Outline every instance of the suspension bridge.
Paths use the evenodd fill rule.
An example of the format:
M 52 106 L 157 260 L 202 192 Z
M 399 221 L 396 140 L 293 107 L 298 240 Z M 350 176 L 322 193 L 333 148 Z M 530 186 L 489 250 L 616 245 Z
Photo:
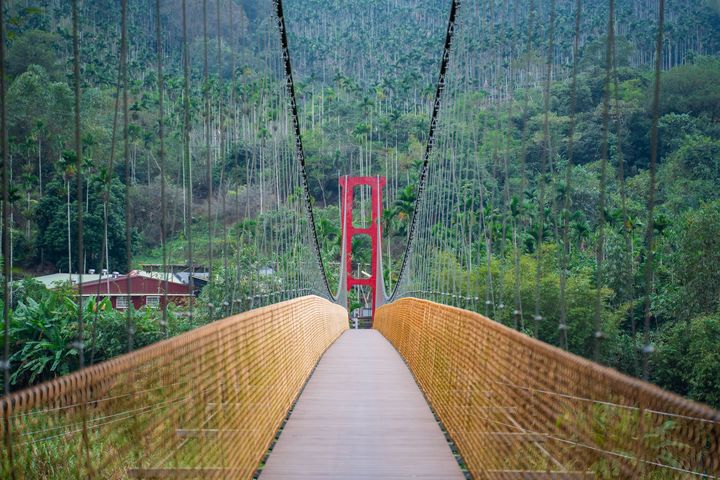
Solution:
M 582 1 L 568 2 L 572 52 L 557 49 L 560 27 L 554 0 L 535 19 L 532 1 L 527 32 L 515 27 L 523 2 L 479 5 L 451 0 L 435 91 L 427 110 L 429 131 L 415 184 L 415 194 L 399 271 L 386 276 L 390 253 L 384 254 L 383 190 L 396 181 L 365 170 L 361 176 L 340 176 L 340 272 L 334 276 L 324 260 L 305 157 L 302 114 L 295 85 L 283 1 L 275 0 L 262 23 L 266 65 L 271 73 L 259 105 L 266 110 L 271 139 L 245 124 L 236 109 L 212 125 L 207 87 L 203 87 L 203 134 L 191 138 L 190 67 L 186 1 L 182 0 L 183 94 L 178 98 L 176 121 L 182 124 L 182 172 L 191 172 L 192 146 L 202 153 L 212 178 L 210 138 L 217 129 L 221 147 L 230 150 L 236 130 L 259 142 L 257 163 L 248 163 L 245 182 L 256 182 L 261 208 L 272 212 L 255 226 L 258 245 L 277 260 L 273 274 L 278 280 L 245 299 L 238 294 L 239 274 L 221 285 L 223 304 L 209 307 L 215 321 L 134 351 L 135 319 L 128 309 L 128 353 L 97 364 L 84 358 L 95 339 L 93 314 L 79 302 L 77 347 L 80 370 L 18 391 L 11 391 L 8 324 L 10 261 L 9 228 L 3 228 L 5 331 L 5 395 L 0 398 L 2 479 L 48 478 L 307 479 L 611 479 L 720 478 L 720 412 L 569 352 L 569 242 L 578 52 L 582 31 Z M 474 124 L 495 122 L 501 132 L 513 122 L 513 91 L 535 80 L 543 87 L 538 120 L 543 126 L 541 163 L 526 166 L 528 140 L 523 133 L 520 158 L 510 158 L 510 141 L 487 143 L 493 173 L 478 164 L 472 146 L 459 140 L 457 117 Z M 597 280 L 600 285 L 608 254 L 604 251 L 610 132 L 619 127 L 614 0 L 609 0 L 601 70 L 604 74 L 603 129 L 600 138 Z M 647 379 L 653 347 L 649 335 L 653 273 L 653 214 L 665 3 L 660 0 L 657 12 L 654 98 L 649 165 L 647 241 L 650 260 L 645 263 L 642 349 L 634 358 Z M 559 148 L 550 131 L 550 85 L 561 54 L 567 56 L 571 94 L 566 174 L 556 162 L 553 150 Z M 122 112 L 125 172 L 128 176 L 127 0 L 123 0 L 121 49 L 114 122 Z M 78 199 L 83 197 L 80 107 L 81 73 L 77 2 L 73 1 L 75 128 Z M 522 303 L 520 244 L 536 224 L 534 311 Z M 493 39 L 506 24 L 504 54 L 488 59 L 489 71 L 468 68 L 477 30 Z M 349 329 L 348 293 L 358 286 L 369 289 L 373 316 L 371 329 Z M 586 320 L 595 361 L 604 347 L 602 289 L 598 287 Z M 163 41 L 157 0 L 159 166 L 164 189 Z M 540 299 L 542 268 L 559 269 L 559 313 L 551 318 Z M 525 194 L 534 168 L 539 220 L 532 224 L 510 202 L 511 190 Z M 4 75 L 0 75 L 3 110 L 3 227 L 11 224 Z M 370 237 L 370 272 L 363 277 L 353 273 L 353 238 L 358 234 Z M 356 186 L 367 186 L 368 222 L 359 226 L 354 209 Z M 563 195 L 551 195 L 548 175 L 567 174 Z M 77 259 L 83 258 L 82 203 L 78 203 Z M 194 269 L 192 217 L 186 227 L 188 265 Z M 460 263 L 471 270 L 486 261 L 486 278 L 462 276 Z M 523 64 L 529 51 L 546 55 L 540 69 Z M 211 223 L 208 261 L 210 286 L 215 280 Z M 131 219 L 126 218 L 127 262 L 132 267 Z M 208 40 L 205 32 L 203 80 L 209 82 Z M 225 244 L 221 242 L 224 275 L 233 270 Z M 554 236 L 555 254 L 542 249 L 544 234 Z M 492 265 L 492 254 L 511 259 L 511 268 Z M 475 118 L 481 105 L 495 112 L 495 118 Z M 485 299 L 472 292 L 472 283 L 485 282 Z M 521 119 L 526 126 L 530 99 L 524 98 Z M 208 218 L 213 218 L 212 185 L 209 181 Z M 509 179 L 511 164 L 520 172 L 518 183 Z M 223 166 L 219 188 L 230 188 Z M 547 42 L 539 41 L 541 22 L 545 22 Z M 192 205 L 192 182 L 183 193 Z M 207 30 L 207 0 L 203 4 L 204 25 Z M 167 200 L 162 190 L 163 227 Z M 481 85 L 488 97 L 473 96 Z M 217 2 L 218 38 L 222 13 Z M 625 208 L 625 183 L 620 193 Z

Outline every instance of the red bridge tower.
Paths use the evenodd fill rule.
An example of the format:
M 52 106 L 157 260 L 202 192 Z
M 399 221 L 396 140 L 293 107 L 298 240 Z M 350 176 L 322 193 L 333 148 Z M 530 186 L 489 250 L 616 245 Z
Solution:
M 386 183 L 386 177 L 363 176 L 359 177 L 342 176 L 340 180 L 341 192 L 341 210 L 343 250 L 342 254 L 344 265 L 344 278 L 341 278 L 340 295 L 345 295 L 354 285 L 361 285 L 369 287 L 372 293 L 372 314 L 374 319 L 375 309 L 384 302 L 384 284 L 382 267 L 381 232 L 382 190 Z M 370 278 L 358 278 L 353 276 L 352 267 L 352 241 L 354 236 L 360 234 L 369 235 L 371 242 L 371 267 Z M 366 228 L 354 227 L 353 222 L 353 204 L 355 187 L 365 185 L 370 186 L 372 210 L 370 226 Z

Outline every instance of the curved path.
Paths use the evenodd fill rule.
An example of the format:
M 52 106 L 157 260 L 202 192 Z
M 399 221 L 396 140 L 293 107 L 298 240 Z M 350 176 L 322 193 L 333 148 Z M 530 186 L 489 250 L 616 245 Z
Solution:
M 261 480 L 311 479 L 427 479 L 460 480 L 465 478 L 454 458 L 442 432 L 416 383 L 401 357 L 387 340 L 376 330 L 348 330 L 325 353 L 299 399 L 260 476 Z

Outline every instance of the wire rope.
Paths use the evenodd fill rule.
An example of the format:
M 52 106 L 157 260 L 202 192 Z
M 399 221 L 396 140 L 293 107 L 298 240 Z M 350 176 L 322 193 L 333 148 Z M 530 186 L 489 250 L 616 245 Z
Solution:
M 302 141 L 297 103 L 287 36 L 282 0 L 273 0 L 275 7 L 275 11 L 280 38 L 287 93 L 289 98 L 295 142 L 295 155 L 299 164 L 305 203 L 306 213 L 310 225 L 312 244 L 324 286 L 326 297 L 333 298 L 334 294 L 330 287 L 321 254 L 321 249 L 318 237 L 315 216 L 313 211 L 306 167 L 305 154 Z
M 412 251 L 418 214 L 426 186 L 428 174 L 428 167 L 434 144 L 438 117 L 441 105 L 442 95 L 445 89 L 446 76 L 451 56 L 451 50 L 456 29 L 456 19 L 460 4 L 460 0 L 452 0 L 448 21 L 442 58 L 429 126 L 429 130 L 422 163 L 421 174 L 416 190 L 416 197 L 409 229 L 407 242 L 398 277 L 395 287 L 390 295 L 391 300 L 395 298 L 409 264 L 409 258 Z
M 550 87 L 552 75 L 554 52 L 556 9 L 556 0 L 551 0 L 548 33 L 547 52 L 543 93 L 543 144 L 540 167 L 538 174 L 537 223 L 535 261 L 536 259 L 535 280 L 535 316 L 536 324 L 542 320 L 541 311 L 541 288 L 543 273 L 543 264 L 544 259 L 543 250 L 545 219 L 545 194 L 546 182 L 545 177 L 547 173 L 550 150 L 549 114 L 550 110 Z M 564 338 L 566 329 L 559 329 L 560 337 Z
M 654 351 L 650 339 L 650 325 L 652 313 L 651 297 L 653 292 L 654 274 L 654 236 L 655 222 L 654 213 L 656 190 L 656 167 L 658 155 L 658 130 L 660 103 L 661 69 L 662 71 L 665 12 L 665 0 L 659 0 L 658 7 L 658 22 L 655 53 L 655 63 L 652 110 L 651 144 L 648 191 L 647 196 L 647 215 L 646 248 L 644 310 L 643 357 L 643 378 L 648 381 L 650 374 L 649 356 Z
M 159 148 L 158 152 L 160 172 L 161 216 L 160 235 L 163 275 L 163 299 L 161 325 L 166 338 L 168 335 L 168 297 L 169 279 L 167 245 L 167 216 L 165 148 L 164 130 L 165 126 L 164 97 L 163 47 L 162 42 L 161 7 L 161 0 L 155 0 L 155 11 L 156 23 L 155 27 L 156 41 L 157 67 L 158 113 L 158 126 Z
M 78 0 L 72 0 L 72 14 L 73 75 L 74 111 L 74 136 L 76 180 L 77 210 L 77 251 L 78 273 L 78 299 L 77 306 L 78 328 L 78 336 L 74 346 L 78 351 L 79 368 L 83 369 L 85 365 L 84 324 L 82 288 L 82 279 L 84 267 L 84 238 L 83 217 L 84 209 L 82 200 L 83 196 L 83 158 L 81 130 L 81 106 L 80 67 L 79 23 Z M 82 422 L 81 435 L 82 440 L 79 446 L 85 463 L 86 472 L 89 478 L 94 477 L 90 456 L 90 449 L 87 425 L 87 398 L 89 393 L 86 387 L 80 394 L 82 400 L 81 413 Z
M 134 349 L 134 339 L 135 329 L 133 312 L 134 308 L 132 296 L 132 281 L 131 277 L 132 265 L 132 228 L 131 205 L 131 171 L 129 145 L 129 116 L 128 83 L 128 51 L 127 0 L 121 0 L 121 54 L 122 76 L 123 140 L 123 150 L 125 185 L 125 244 L 126 266 L 126 296 L 127 348 L 128 353 Z
M 184 194 L 186 209 L 185 231 L 186 239 L 186 253 L 188 261 L 188 276 L 189 294 L 188 301 L 189 317 L 193 318 L 195 287 L 195 267 L 193 257 L 192 216 L 192 180 L 191 173 L 192 161 L 190 151 L 190 69 L 189 46 L 187 19 L 187 0 L 182 0 L 182 22 L 183 54 L 183 160 L 185 167 L 185 174 L 187 178 L 184 187 Z
M 213 245 L 214 229 L 212 212 L 213 190 L 213 169 L 211 153 L 211 127 L 209 91 L 210 89 L 209 68 L 208 51 L 208 25 L 207 4 L 208 0 L 202 0 L 203 59 L 203 121 L 205 140 L 205 155 L 207 190 L 207 211 L 208 233 L 208 263 L 207 267 L 208 285 L 214 284 L 213 275 L 213 264 L 214 258 Z M 211 307 L 209 315 L 211 319 L 215 318 Z
M 559 282 L 560 294 L 560 326 L 567 326 L 567 283 L 570 253 L 569 230 L 569 225 L 572 189 L 572 179 L 574 164 L 574 140 L 576 124 L 577 102 L 577 78 L 582 8 L 582 0 L 575 0 L 575 25 L 573 47 L 573 60 L 570 99 L 571 100 L 567 152 L 567 163 L 565 173 L 565 181 L 563 187 L 563 205 L 561 213 L 562 229 L 562 241 L 559 266 L 560 270 Z M 568 350 L 567 333 L 562 337 L 564 349 Z
M 2 259 L 3 267 L 2 271 L 3 305 L 3 359 L 2 363 L 3 379 L 3 395 L 9 395 L 11 391 L 10 384 L 11 371 L 10 356 L 10 303 L 11 299 L 9 277 L 10 279 L 10 232 L 11 226 L 10 213 L 11 209 L 9 188 L 10 188 L 9 148 L 5 75 L 5 47 L 6 43 L 5 18 L 5 0 L 0 0 L 0 137 L 2 152 L 2 194 L 3 198 L 2 211 Z M 7 405 L 3 410 L 3 443 L 7 453 L 7 460 L 11 479 L 15 480 L 14 451 L 12 427 L 9 417 L 9 408 Z

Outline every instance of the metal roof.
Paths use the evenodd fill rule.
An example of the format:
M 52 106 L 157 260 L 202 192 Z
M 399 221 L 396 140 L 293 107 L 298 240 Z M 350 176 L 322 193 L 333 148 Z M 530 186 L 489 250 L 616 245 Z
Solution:
M 61 273 L 53 274 L 35 277 L 33 279 L 43 284 L 48 288 L 55 288 L 60 286 L 65 283 L 70 282 L 74 285 L 78 285 L 79 275 L 77 274 Z M 82 274 L 82 284 L 99 280 L 101 276 L 100 274 Z

